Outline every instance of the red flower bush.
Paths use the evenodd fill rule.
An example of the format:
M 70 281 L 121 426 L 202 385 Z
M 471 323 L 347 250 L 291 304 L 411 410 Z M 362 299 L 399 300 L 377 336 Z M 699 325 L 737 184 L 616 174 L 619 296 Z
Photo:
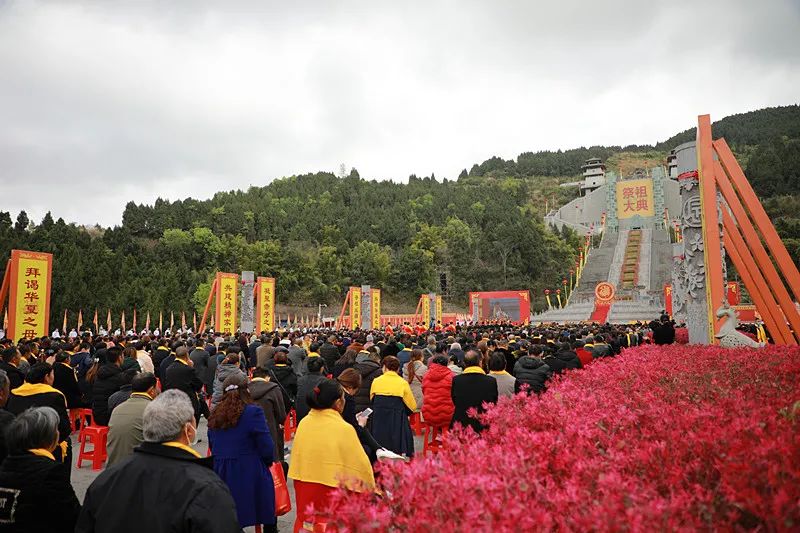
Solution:
M 759 350 L 688 346 L 643 346 L 561 376 L 542 397 L 520 395 L 502 400 L 484 415 L 490 428 L 479 437 L 462 432 L 449 434 L 444 451 L 437 455 L 380 467 L 381 496 L 338 492 L 327 513 L 339 531 L 522 531 L 560 529 L 566 531 L 634 531 L 759 529 L 773 531 L 800 529 L 800 348 L 775 347 Z

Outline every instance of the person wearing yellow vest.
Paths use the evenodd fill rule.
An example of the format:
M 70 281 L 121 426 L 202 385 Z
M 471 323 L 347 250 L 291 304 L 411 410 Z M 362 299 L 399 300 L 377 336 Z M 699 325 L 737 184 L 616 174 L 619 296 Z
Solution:
M 227 486 L 212 469 L 213 457 L 203 457 L 189 445 L 196 437 L 194 409 L 188 396 L 180 390 L 172 389 L 162 393 L 146 406 L 143 417 L 143 443 L 135 449 L 132 457 L 105 469 L 87 489 L 75 533 L 136 531 L 144 533 L 162 531 L 205 531 L 219 533 L 241 532 L 234 502 Z
M 55 410 L 59 417 L 59 445 L 55 451 L 56 459 L 63 464 L 68 479 L 71 471 L 71 442 L 69 436 L 71 432 L 71 425 L 67 409 L 66 399 L 62 393 L 53 387 L 54 376 L 52 366 L 46 363 L 37 363 L 31 367 L 25 382 L 19 387 L 11 390 L 6 409 L 13 414 L 18 415 L 32 407 L 49 407 Z
M 417 404 L 410 386 L 408 382 L 398 374 L 400 367 L 400 360 L 393 356 L 388 356 L 383 359 L 383 374 L 375 378 L 370 389 L 370 397 L 374 411 L 371 430 L 376 441 L 383 447 L 397 454 L 412 457 L 414 453 L 414 447 L 413 436 L 409 422 L 408 416 L 417 410 Z
M 0 466 L 0 500 L 3 504 L 0 508 L 0 519 L 5 531 L 18 532 L 41 532 L 64 533 L 73 531 L 81 507 L 69 480 L 68 473 L 54 455 L 59 443 L 59 415 L 51 407 L 37 407 L 26 410 L 10 423 L 7 429 L 7 442 L 9 454 Z
M 312 503 L 316 510 L 325 509 L 330 496 L 334 489 L 341 486 L 356 492 L 374 491 L 375 483 L 371 464 L 359 441 L 355 430 L 341 415 L 345 405 L 344 390 L 335 380 L 323 379 L 307 394 L 306 401 L 311 409 L 308 415 L 301 420 L 298 426 L 293 445 L 288 476 L 294 483 L 297 513 L 294 528 L 295 533 L 305 527 L 313 531 L 315 525 L 325 521 L 306 512 Z

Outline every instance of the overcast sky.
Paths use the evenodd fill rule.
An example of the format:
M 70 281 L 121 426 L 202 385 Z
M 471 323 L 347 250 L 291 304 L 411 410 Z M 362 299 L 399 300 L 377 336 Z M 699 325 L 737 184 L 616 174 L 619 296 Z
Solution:
M 157 198 L 210 197 L 215 191 L 264 185 L 280 176 L 355 166 L 364 178 L 403 181 L 411 174 L 455 178 L 461 170 L 495 155 L 513 159 L 521 152 L 599 144 L 655 143 L 695 124 L 697 114 L 709 112 L 714 120 L 739 112 L 800 102 L 800 1 L 688 1 L 422 1 L 227 2 L 174 1 L 21 2 L 0 0 L 0 210 L 25 211 L 38 223 L 45 212 L 82 224 L 119 225 L 126 201 L 151 203 Z

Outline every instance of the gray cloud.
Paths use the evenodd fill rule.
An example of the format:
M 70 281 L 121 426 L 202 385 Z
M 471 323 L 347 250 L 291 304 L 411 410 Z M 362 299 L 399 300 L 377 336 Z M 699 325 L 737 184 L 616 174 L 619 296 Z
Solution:
M 218 190 L 262 185 L 279 176 L 318 170 L 336 170 L 343 161 L 369 178 L 403 180 L 412 173 L 454 178 L 461 169 L 496 154 L 510 159 L 520 152 L 595 144 L 652 143 L 692 126 L 698 113 L 710 113 L 715 118 L 771 105 L 796 103 L 800 76 L 800 13 L 794 0 L 758 2 L 636 2 L 632 1 L 488 2 L 451 0 L 436 2 L 227 2 L 223 5 L 210 2 L 0 2 L 0 207 L 14 213 L 24 208 L 37 221 L 46 211 L 80 223 L 118 224 L 126 201 L 152 202 L 156 198 L 208 197 Z

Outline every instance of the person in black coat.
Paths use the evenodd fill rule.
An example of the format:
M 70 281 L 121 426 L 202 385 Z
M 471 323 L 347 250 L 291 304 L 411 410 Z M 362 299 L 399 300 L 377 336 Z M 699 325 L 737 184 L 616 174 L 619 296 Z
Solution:
M 455 409 L 451 423 L 451 428 L 457 423 L 471 428 L 478 433 L 484 429 L 484 425 L 478 420 L 469 416 L 467 412 L 472 408 L 476 408 L 479 414 L 484 412 L 483 403 L 497 403 L 498 396 L 497 380 L 487 374 L 480 368 L 481 354 L 477 350 L 471 349 L 465 353 L 464 362 L 465 368 L 462 374 L 455 376 L 452 383 L 451 394 Z
M 213 470 L 213 458 L 201 456 L 189 446 L 196 435 L 193 407 L 184 393 L 178 390 L 168 390 L 155 398 L 145 409 L 143 419 L 143 443 L 135 449 L 131 458 L 118 462 L 101 473 L 88 488 L 75 529 L 76 533 L 114 532 L 133 531 L 141 532 L 172 531 L 180 532 L 197 531 L 220 533 L 241 532 L 233 499 L 227 486 Z
M 361 376 L 361 384 L 357 392 L 354 397 L 356 411 L 360 412 L 371 406 L 370 391 L 374 379 L 383 374 L 380 362 L 380 357 L 376 350 L 372 349 L 373 351 L 360 352 L 357 356 L 354 368 L 358 371 Z
M 15 346 L 11 346 L 0 353 L 0 370 L 5 371 L 10 382 L 11 389 L 19 387 L 24 381 L 24 374 L 18 367 L 20 356 L 19 352 Z
M 98 368 L 95 380 L 91 388 L 91 405 L 94 423 L 97 425 L 107 426 L 110 419 L 111 412 L 108 406 L 108 400 L 110 396 L 119 390 L 129 381 L 120 367 L 122 361 L 121 352 L 118 348 L 112 348 L 107 351 L 106 356 L 107 363 Z M 127 372 L 131 373 L 134 371 L 130 370 Z
M 298 380 L 293 368 L 288 360 L 286 350 L 276 349 L 273 360 L 269 362 L 267 370 L 271 373 L 271 377 L 280 385 L 284 401 L 284 405 L 287 411 L 293 408 L 298 391 Z
M 653 330 L 653 342 L 657 345 L 664 345 L 673 344 L 675 340 L 675 331 L 673 323 L 668 318 L 662 317 L 661 321 L 655 323 L 655 327 L 650 326 Z
M 209 377 L 209 368 L 210 356 L 208 352 L 204 349 L 202 345 L 197 345 L 191 350 L 189 357 L 198 376 L 204 384 L 212 383 L 213 388 L 213 376 Z
M 0 523 L 4 523 L 4 530 L 13 533 L 34 532 L 71 533 L 74 529 L 80 509 L 80 505 L 69 479 L 69 471 L 52 453 L 58 447 L 59 435 L 59 415 L 50 407 L 40 407 L 26 410 L 9 424 L 6 435 L 9 454 L 0 466 L 0 499 L 4 504 L 0 509 Z
M 81 400 L 81 392 L 79 388 L 75 370 L 69 363 L 70 355 L 62 351 L 56 354 L 53 369 L 54 378 L 53 387 L 62 392 L 66 399 L 68 409 L 83 407 L 83 403 Z
M 328 340 L 319 348 L 319 353 L 325 362 L 328 373 L 332 372 L 335 365 L 341 354 L 336 344 L 337 338 L 334 334 L 328 338 Z
M 306 360 L 307 364 L 308 373 L 298 380 L 295 407 L 298 424 L 309 413 L 310 409 L 306 400 L 307 396 L 318 384 L 326 379 L 324 374 L 325 368 L 324 360 L 320 357 L 310 357 Z
M 527 386 L 528 395 L 532 392 L 537 394 L 543 392 L 546 388 L 546 383 L 552 374 L 550 367 L 539 358 L 527 355 L 523 355 L 516 363 L 514 367 L 514 376 L 516 377 L 515 392 L 519 393 Z
M 7 454 L 7 448 L 5 443 L 4 430 L 14 419 L 14 415 L 8 411 L 4 409 L 9 398 L 10 392 L 10 385 L 7 374 L 4 371 L 0 370 L 0 465 Z
M 198 424 L 201 415 L 207 414 L 207 407 L 206 403 L 200 400 L 199 394 L 203 387 L 203 383 L 192 366 L 189 357 L 188 348 L 184 346 L 179 346 L 175 353 L 175 360 L 166 371 L 165 375 L 165 379 L 162 383 L 163 390 L 176 389 L 182 391 L 190 398 L 195 414 L 195 418 Z
M 59 415 L 59 432 L 60 438 L 59 442 L 64 444 L 56 450 L 56 454 L 59 459 L 64 458 L 68 477 L 71 463 L 71 445 L 70 434 L 72 429 L 66 406 L 66 399 L 60 391 L 52 387 L 54 378 L 51 365 L 44 363 L 36 363 L 30 370 L 23 385 L 11 391 L 6 408 L 9 412 L 17 416 L 32 407 L 50 407 Z
M 554 374 L 560 374 L 569 369 L 575 369 L 582 368 L 582 365 L 578 357 L 576 352 L 573 351 L 568 343 L 563 343 L 558 346 L 556 353 L 545 358 L 544 361 Z

